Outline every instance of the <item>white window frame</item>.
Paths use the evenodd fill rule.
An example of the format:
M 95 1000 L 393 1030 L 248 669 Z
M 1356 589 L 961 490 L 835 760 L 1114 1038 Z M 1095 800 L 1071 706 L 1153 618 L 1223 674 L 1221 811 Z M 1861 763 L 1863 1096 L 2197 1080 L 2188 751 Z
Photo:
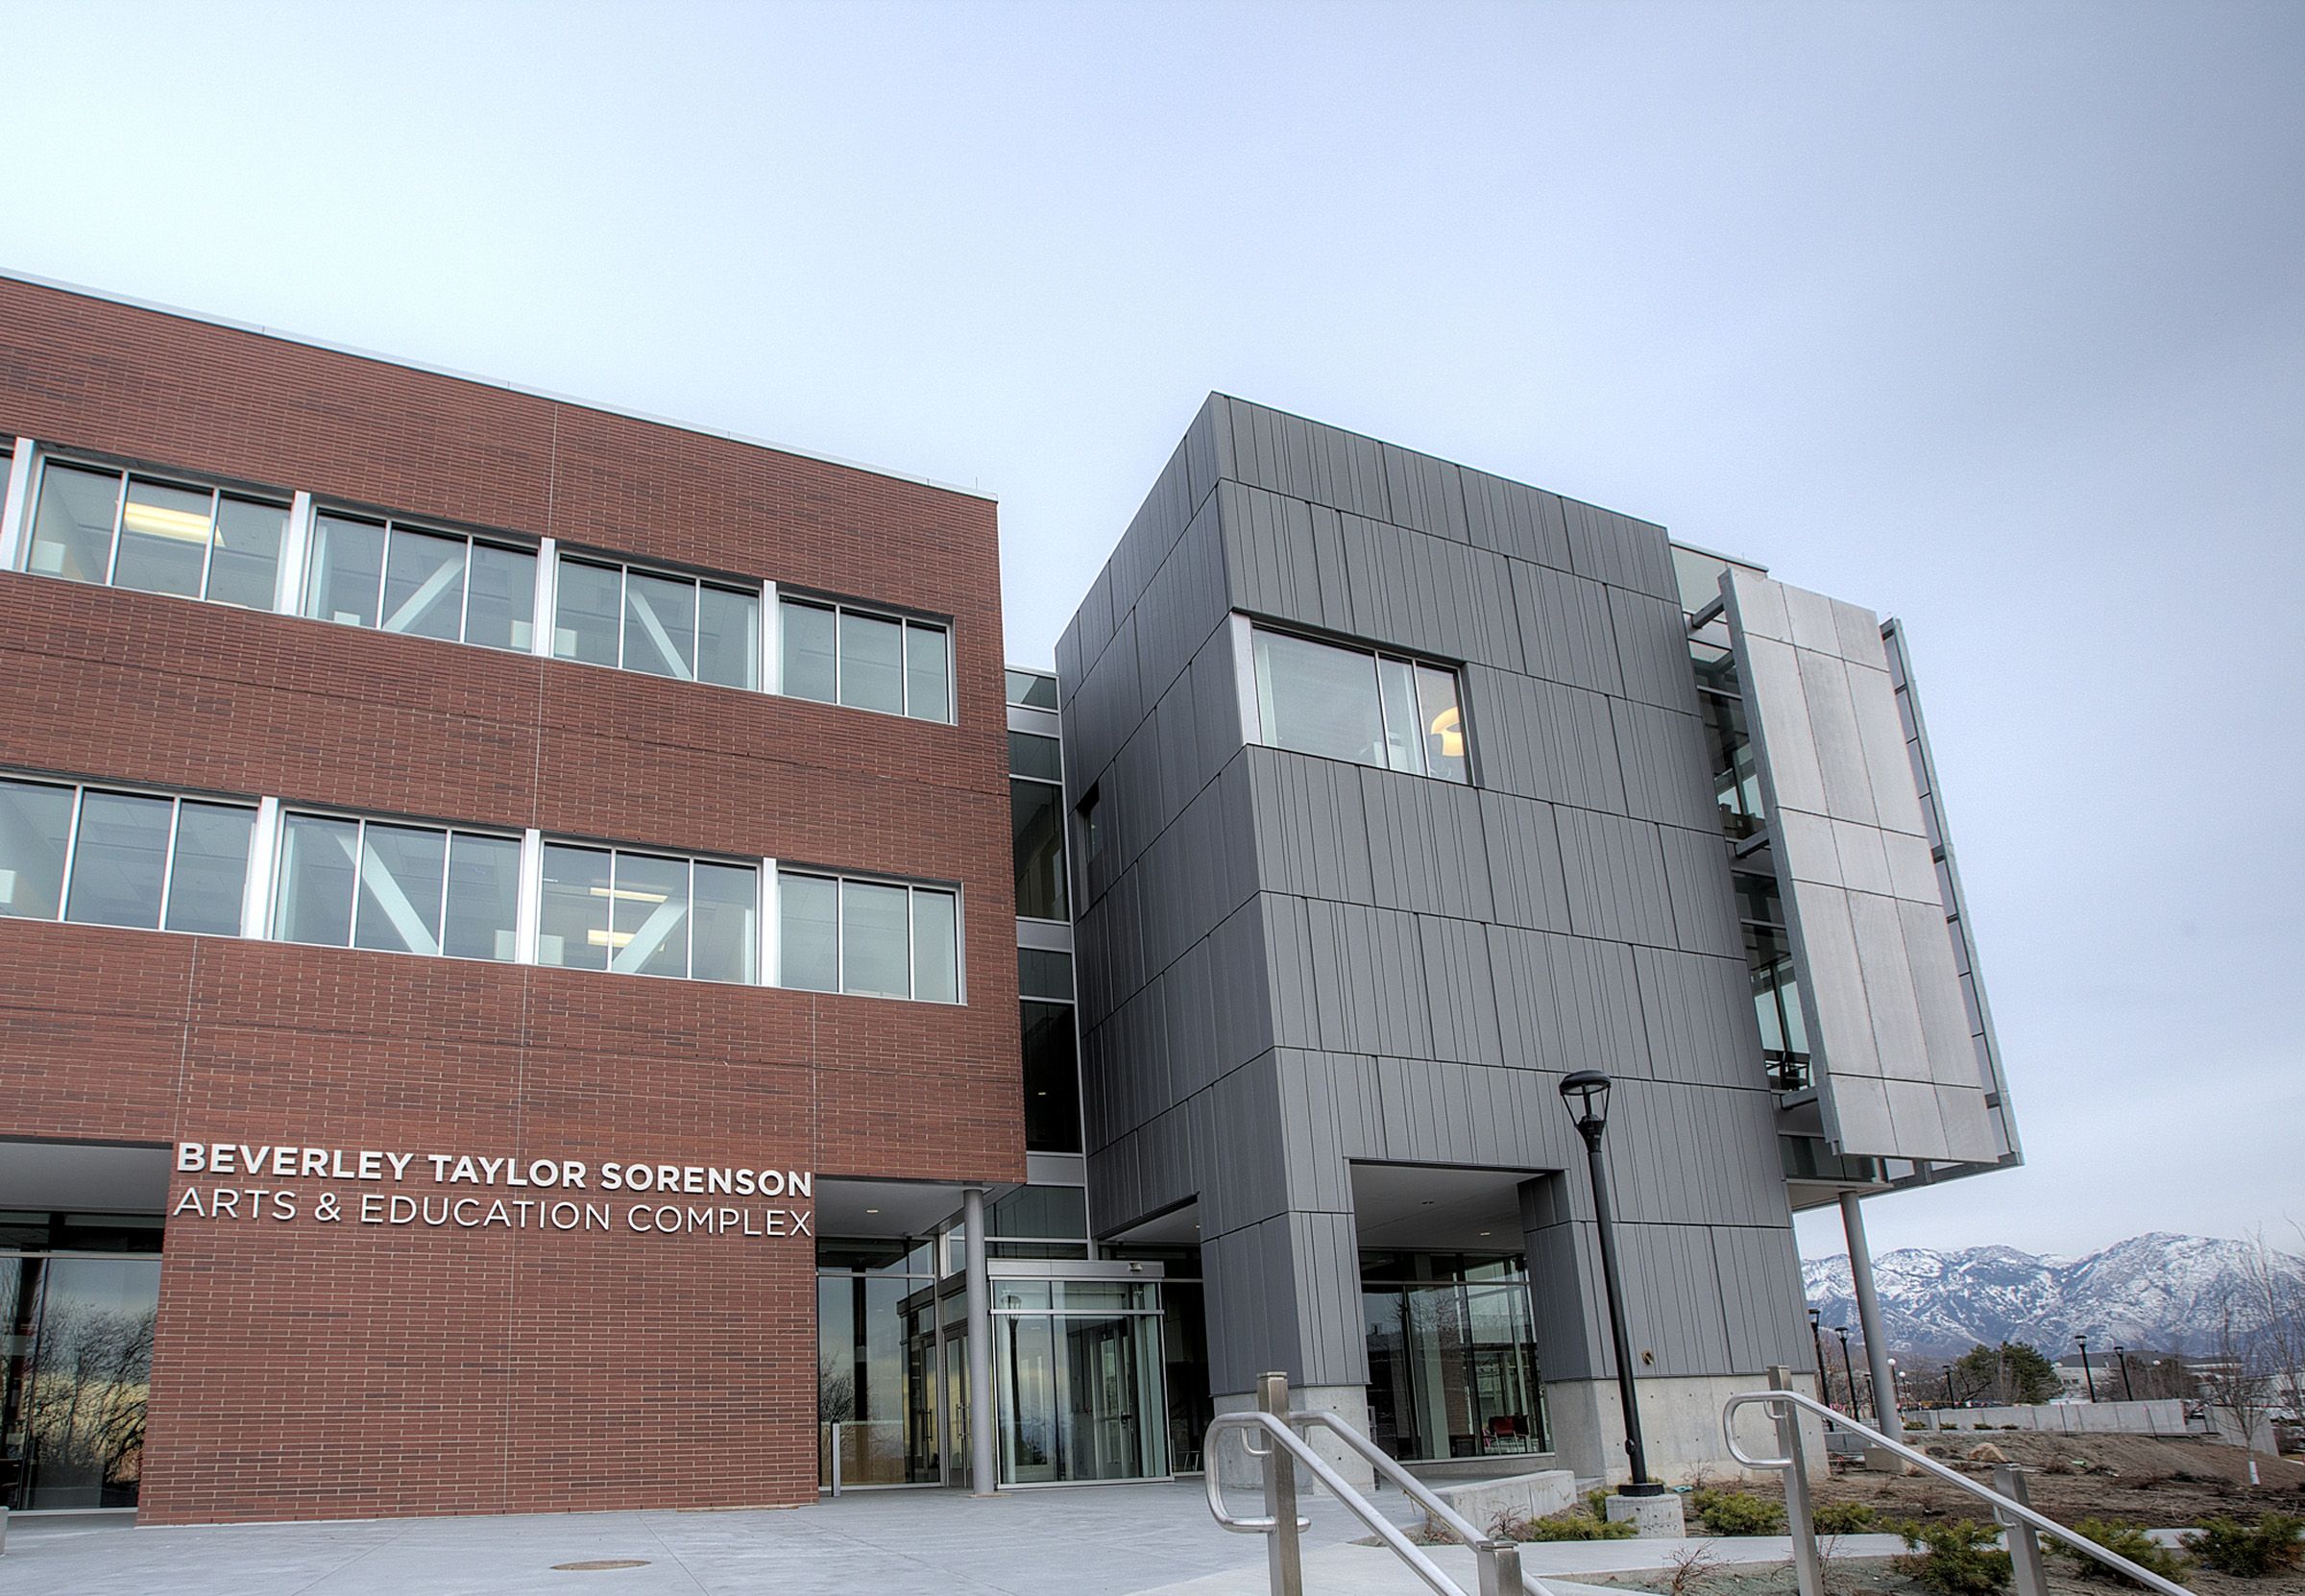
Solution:
M 826 997 L 852 997 L 877 1001 L 929 1003 L 947 1007 L 968 1007 L 965 902 L 960 883 L 901 878 L 785 863 L 776 867 L 778 886 L 777 912 L 778 962 L 765 966 L 764 981 L 781 989 Z M 830 990 L 785 986 L 781 980 L 781 884 L 787 875 L 833 883 L 837 887 L 848 883 L 903 888 L 907 893 L 908 992 L 902 997 L 846 990 L 845 898 L 837 891 L 834 940 L 836 955 L 836 986 Z M 951 1003 L 918 998 L 916 900 L 921 891 L 951 896 L 954 905 L 955 997 Z
M 160 789 L 133 783 L 61 780 L 0 770 L 0 781 L 61 790 L 71 793 L 71 808 L 63 852 L 56 912 L 43 922 L 19 914 L 8 918 L 39 923 L 95 926 L 118 930 L 152 930 L 178 935 L 218 935 L 222 932 L 174 931 L 167 926 L 183 806 L 189 803 L 252 811 L 250 850 L 245 867 L 241 922 L 244 932 L 250 882 L 258 876 L 256 829 L 262 818 L 264 801 L 228 795 Z M 108 922 L 71 921 L 69 911 L 85 800 L 91 791 L 99 795 L 161 800 L 171 804 L 156 926 L 118 926 Z
M 799 592 L 779 593 L 778 604 L 790 603 L 832 612 L 835 617 L 835 696 L 831 701 L 801 697 L 801 702 L 827 703 L 847 709 L 927 724 L 958 725 L 958 670 L 953 622 L 876 606 Z M 899 680 L 904 706 L 894 713 L 844 700 L 844 668 L 839 643 L 838 617 L 852 614 L 900 626 Z M 946 653 L 945 700 L 942 716 L 934 719 L 910 713 L 911 685 L 908 652 L 910 631 L 914 628 L 936 631 L 944 637 Z M 785 692 L 782 668 L 781 608 L 776 636 L 776 693 L 782 696 L 800 696 Z
M 514 534 L 467 531 L 385 513 L 369 512 L 342 504 L 315 504 L 307 494 L 296 496 L 303 515 L 301 526 L 292 520 L 292 527 L 301 534 L 297 550 L 303 572 L 291 613 L 305 618 L 388 636 L 417 636 L 424 641 L 487 648 L 491 652 L 517 656 L 534 652 L 538 628 L 532 593 L 531 637 L 528 646 L 472 643 L 468 638 L 473 546 L 483 544 L 510 552 L 532 556 L 543 566 L 545 555 L 543 544 Z M 393 536 L 400 532 L 463 544 L 457 636 L 449 640 L 389 628 L 383 599 L 389 579 Z M 313 532 L 317 520 L 328 517 L 369 525 L 381 525 L 384 535 L 375 595 L 376 618 L 373 623 L 343 622 L 309 613 L 319 573 L 312 566 Z
M 559 547 L 554 568 L 551 634 L 548 657 L 570 663 L 708 687 L 718 687 L 740 691 L 762 691 L 769 673 L 765 621 L 755 624 L 763 656 L 756 662 L 756 683 L 748 688 L 699 680 L 692 663 L 680 676 L 638 669 L 625 663 L 624 631 L 630 578 L 634 574 L 691 585 L 693 594 L 690 618 L 692 637 L 701 648 L 701 594 L 709 587 L 736 595 L 755 597 L 764 613 L 772 604 L 773 585 L 740 579 L 718 577 L 666 568 L 611 554 Z M 567 560 L 597 568 L 614 568 L 619 573 L 617 619 L 618 658 L 614 665 L 557 653 L 558 624 L 557 600 L 559 560 Z

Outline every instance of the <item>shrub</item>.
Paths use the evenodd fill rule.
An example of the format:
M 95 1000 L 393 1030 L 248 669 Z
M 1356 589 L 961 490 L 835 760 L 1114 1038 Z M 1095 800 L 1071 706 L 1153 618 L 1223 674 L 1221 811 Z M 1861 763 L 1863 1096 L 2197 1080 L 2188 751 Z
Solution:
M 1580 1509 L 1572 1509 L 1545 1517 L 1533 1519 L 1505 1515 L 1494 1525 L 1494 1533 L 1502 1537 L 1517 1541 L 1548 1541 L 1607 1540 L 1635 1538 L 1638 1526 L 1631 1520 L 1609 1522 Z
M 1904 1421 L 1904 1429 L 1907 1432 L 1925 1432 L 1931 1429 L 1932 1425 L 1926 1421 L 1917 1419 Z
M 2151 1539 L 2146 1526 L 2117 1519 L 2103 1520 L 2086 1517 L 2070 1526 L 2075 1534 L 2165 1579 L 2174 1579 L 2184 1566 L 2180 1559 Z M 2051 1540 L 2050 1548 L 2076 1564 L 2075 1572 L 2079 1578 L 2141 1587 L 2139 1583 L 2061 1541 Z
M 2200 1562 L 2221 1573 L 2249 1579 L 2297 1568 L 2305 1559 L 2304 1519 L 2275 1511 L 2262 1514 L 2254 1526 L 2245 1526 L 2222 1513 L 2200 1519 L 2197 1534 L 2185 1536 L 2184 1543 Z
M 1904 1522 L 1895 1529 L 1919 1555 L 1897 1560 L 1901 1569 L 1938 1596 L 1983 1596 L 2009 1584 L 2014 1575 L 2010 1554 L 1994 1547 L 2001 1530 L 1995 1524 L 1961 1519 L 1938 1523 Z
M 1716 1491 L 1708 1489 L 1692 1492 L 1687 1503 L 1701 1518 L 1709 1532 L 1717 1536 L 1755 1536 L 1782 1533 L 1783 1526 L 1781 1506 L 1742 1490 Z
M 1870 1505 L 1853 1502 L 1835 1502 L 1816 1505 L 1811 1513 L 1814 1530 L 1820 1535 L 1832 1536 L 1865 1533 L 1872 1530 L 1875 1522 L 1875 1510 Z
M 2002 1426 L 2002 1430 L 2015 1432 L 2021 1429 L 2020 1425 L 2013 1423 L 2008 1423 Z

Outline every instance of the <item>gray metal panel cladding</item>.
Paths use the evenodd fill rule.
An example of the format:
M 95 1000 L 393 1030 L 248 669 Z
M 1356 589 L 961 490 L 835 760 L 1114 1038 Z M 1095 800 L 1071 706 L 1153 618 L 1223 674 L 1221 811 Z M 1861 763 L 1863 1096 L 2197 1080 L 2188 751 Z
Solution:
M 1729 958 L 1644 948 L 1633 950 L 1633 957 L 1653 1069 L 1658 1078 L 1716 1087 L 1750 1087 L 1756 1083 L 1760 1042 L 1750 1001 L 1750 976 L 1743 956 Z
M 1962 996 L 1951 940 L 1934 934 L 1946 912 L 1936 879 L 1918 870 L 1918 851 L 1926 848 L 1920 786 L 1912 762 L 1895 758 L 1911 712 L 1901 717 L 1877 624 L 1867 612 L 1733 568 L 1722 584 L 1798 968 L 1826 1135 L 1846 1154 L 1990 1164 L 2002 1150 L 1966 1021 L 1953 1018 Z
M 1541 930 L 1567 931 L 1569 923 L 1566 889 L 1552 805 L 1488 789 L 1476 789 L 1490 875 L 1492 916 L 1497 923 Z
M 1507 565 L 1522 636 L 1526 641 L 1525 669 L 1533 675 L 1607 694 L 1624 690 L 1609 589 L 1602 583 L 1524 560 L 1508 560 Z M 1682 675 L 1689 675 L 1684 659 Z

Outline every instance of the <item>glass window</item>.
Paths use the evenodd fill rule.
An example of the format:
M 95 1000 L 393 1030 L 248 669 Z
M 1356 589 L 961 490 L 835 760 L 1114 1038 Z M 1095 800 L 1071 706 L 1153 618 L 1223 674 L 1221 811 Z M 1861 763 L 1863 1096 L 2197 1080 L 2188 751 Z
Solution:
M 1018 1188 L 986 1207 L 986 1237 L 1040 1239 L 1086 1239 L 1088 1235 L 1084 1189 L 1073 1186 L 1029 1185 Z
M 537 556 L 532 552 L 475 542 L 471 545 L 469 586 L 465 624 L 465 641 L 483 646 L 527 653 L 532 647 Z
M 450 956 L 510 962 L 517 957 L 517 925 L 522 848 L 518 839 L 456 833 L 450 837 L 442 943 L 442 951 Z
M 1061 815 L 1061 789 L 1047 783 L 1011 779 L 1011 793 L 1016 911 L 1020 917 L 1061 921 L 1068 919 Z
M 693 681 L 696 582 L 627 569 L 624 581 L 623 667 L 630 670 Z
M 1070 1002 L 1075 997 L 1072 957 L 1064 953 L 1034 949 L 1019 949 L 1020 990 L 1024 996 L 1052 998 Z
M 1253 636 L 1253 656 L 1262 741 L 1270 746 L 1461 783 L 1469 782 L 1463 719 L 1455 673 L 1442 668 L 1258 629 Z
M 1397 1459 L 1430 1462 L 1545 1451 L 1545 1417 L 1534 1341 L 1525 1264 L 1520 1257 L 1486 1258 L 1469 1254 L 1362 1254 L 1362 1270 L 1371 1439 Z
M 708 585 L 701 587 L 699 597 L 696 679 L 738 689 L 756 689 L 760 687 L 760 595 Z
M 461 638 L 468 546 L 466 540 L 438 537 L 396 527 L 390 535 L 383 594 L 381 630 L 454 641 Z
M 839 990 L 838 882 L 827 879 L 788 874 L 780 876 L 780 985 L 798 989 L 830 992 Z
M 1006 672 L 1007 703 L 1013 705 L 1055 711 L 1058 708 L 1056 678 L 1036 672 L 1009 669 Z
M 179 805 L 174 854 L 169 878 L 165 925 L 171 931 L 225 935 L 239 934 L 255 810 L 185 800 Z
M 275 607 L 280 549 L 289 515 L 286 506 L 268 504 L 220 495 L 207 578 L 206 598 L 217 602 L 267 612 Z
M 305 612 L 311 617 L 371 628 L 376 623 L 385 539 L 384 525 L 324 514 L 315 518 Z
M 619 853 L 615 856 L 615 884 L 611 893 L 610 969 L 619 973 L 680 978 L 687 974 L 688 861 Z
M 1054 738 L 1011 731 L 1008 736 L 1010 768 L 1013 775 L 1052 782 L 1061 782 L 1060 741 Z
M 547 965 L 598 970 L 607 969 L 610 940 L 609 914 L 612 855 L 609 851 L 547 843 L 543 849 L 538 963 Z
M 446 831 L 369 823 L 364 828 L 353 945 L 365 949 L 435 955 L 441 951 L 439 937 L 447 847 Z
M 27 568 L 33 572 L 98 585 L 109 580 L 114 528 L 121 499 L 122 474 L 51 463 L 44 465 Z
M 916 888 L 911 890 L 913 995 L 917 1001 L 949 1004 L 958 1002 L 958 977 L 957 898 L 951 893 Z
M 698 860 L 694 866 L 691 976 L 696 979 L 742 983 L 756 980 L 759 875 L 757 869 Z
M 840 701 L 848 705 L 893 713 L 904 713 L 904 680 L 902 666 L 902 626 L 894 621 L 845 610 L 839 614 L 839 653 Z
M 1716 804 L 1724 833 L 1734 839 L 1757 834 L 1765 826 L 1755 757 L 1740 700 L 1709 685 L 1700 668 L 1698 701 L 1708 755 L 1713 774 Z
M 59 914 L 75 799 L 73 788 L 0 780 L 0 917 L 54 920 Z
M 945 722 L 952 720 L 950 641 L 946 629 L 930 623 L 900 620 L 816 602 L 786 598 L 781 604 L 782 690 L 788 695 Z
M 950 721 L 950 672 L 947 636 L 942 628 L 909 621 L 905 628 L 906 665 L 906 713 L 912 717 L 942 722 Z
M 84 795 L 80 822 L 72 852 L 71 883 L 64 919 L 77 923 L 158 929 L 160 922 L 174 805 L 170 798 L 89 791 Z
M 841 883 L 842 951 L 842 990 L 852 994 L 902 998 L 910 997 L 909 894 L 904 887 L 848 880 Z
M 958 898 L 951 891 L 870 881 L 839 880 L 786 872 L 780 876 L 781 947 L 779 984 L 799 989 L 948 1003 L 959 1002 Z
M 1027 1001 L 1020 1004 L 1027 1149 L 1037 1151 L 1075 1152 L 1082 1151 L 1074 1012 L 1070 1004 Z M 1072 1232 L 1034 1232 L 1053 1235 Z
M 619 622 L 623 572 L 619 568 L 566 558 L 560 562 L 557 584 L 554 645 L 554 657 L 614 666 L 619 663 Z
M 328 816 L 293 813 L 283 816 L 281 851 L 273 931 L 275 940 L 340 947 L 350 945 L 359 847 L 358 821 Z
M 112 578 L 113 585 L 137 591 L 193 597 L 201 595 L 214 525 L 214 493 L 205 490 L 196 491 L 131 478 L 128 486 Z

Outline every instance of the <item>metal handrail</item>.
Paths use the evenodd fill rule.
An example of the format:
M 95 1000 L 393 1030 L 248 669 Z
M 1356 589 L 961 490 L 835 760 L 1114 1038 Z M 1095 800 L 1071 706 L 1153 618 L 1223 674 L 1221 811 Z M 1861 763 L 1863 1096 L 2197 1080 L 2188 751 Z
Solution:
M 1244 1431 L 1244 1447 L 1253 1458 L 1270 1459 L 1276 1447 L 1306 1468 L 1439 1596 L 1470 1596 L 1297 1435 L 1295 1427 L 1319 1425 L 1339 1436 L 1474 1551 L 1480 1596 L 1552 1596 L 1541 1582 L 1525 1581 L 1520 1569 L 1517 1544 L 1488 1537 L 1338 1416 L 1319 1411 L 1290 1412 L 1286 1418 L 1260 1410 L 1217 1415 L 1204 1437 L 1205 1489 L 1212 1515 L 1221 1526 L 1235 1533 L 1271 1535 L 1280 1528 L 1278 1512 L 1294 1513 L 1294 1500 L 1281 1504 L 1274 1514 L 1261 1517 L 1234 1517 L 1225 1511 L 1217 1448 L 1221 1431 Z M 1259 1430 L 1271 1439 L 1261 1451 L 1246 1433 Z M 1309 1527 L 1309 1521 L 1298 1520 L 1298 1528 Z
M 1991 1489 L 1922 1453 L 1801 1393 L 1782 1389 L 1735 1394 L 1723 1405 L 1723 1433 L 1730 1454 L 1746 1467 L 1789 1471 L 1801 1464 L 1794 1407 L 1831 1418 L 1945 1482 L 1986 1501 L 1998 1523 L 2013 1532 L 2024 1526 L 2051 1536 L 2089 1557 L 2167 1596 L 2194 1596 L 2191 1591 L 2082 1536 L 2021 1502 Z M 1738 1446 L 1734 1428 L 1735 1413 L 1748 1404 L 1762 1404 L 1780 1423 L 1781 1435 L 1792 1434 L 1787 1457 L 1761 1459 L 1750 1457 Z M 1787 1525 L 1813 1548 L 1813 1524 Z M 1793 1495 L 1788 1478 L 1788 1508 Z

